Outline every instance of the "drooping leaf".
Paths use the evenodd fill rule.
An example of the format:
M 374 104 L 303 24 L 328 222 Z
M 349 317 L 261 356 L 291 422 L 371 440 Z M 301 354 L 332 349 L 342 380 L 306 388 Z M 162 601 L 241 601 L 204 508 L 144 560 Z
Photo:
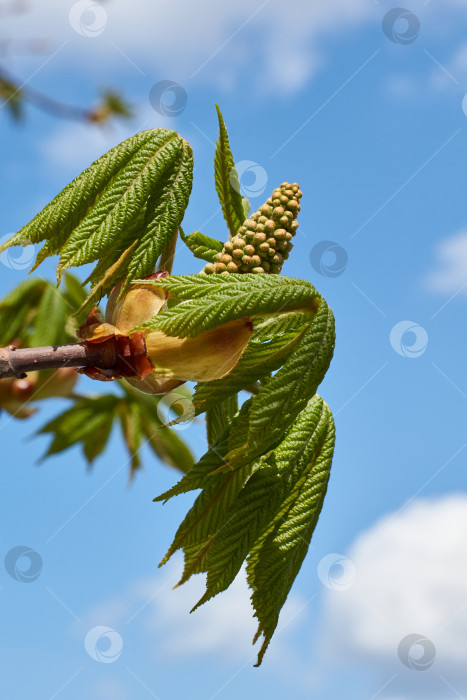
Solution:
M 300 464 L 307 449 L 312 441 L 316 442 L 320 433 L 320 423 L 323 419 L 324 403 L 320 397 L 315 396 L 301 414 L 283 439 L 268 456 L 259 460 L 252 475 L 235 500 L 225 516 L 225 523 L 215 535 L 208 556 L 208 575 L 205 595 L 201 599 L 200 604 L 225 589 L 231 584 L 256 541 L 265 529 L 269 527 L 291 492 L 293 487 L 301 472 Z
M 159 416 L 158 406 L 164 396 L 150 395 L 142 393 L 122 381 L 121 386 L 125 394 L 125 405 L 133 405 L 138 412 L 141 430 L 140 447 L 148 445 L 158 458 L 168 465 L 186 473 L 191 469 L 194 463 L 194 457 L 188 445 L 184 442 L 176 431 L 164 425 L 162 412 Z M 176 390 L 181 395 L 185 394 L 187 400 L 191 400 L 189 391 L 184 387 L 180 387 Z M 174 402 L 173 409 L 175 413 L 183 412 L 183 407 L 178 404 L 182 402 Z
M 224 514 L 245 482 L 249 475 L 251 468 L 247 465 L 241 469 L 227 473 L 219 473 L 211 480 L 198 497 L 177 531 L 173 542 L 161 564 L 165 564 L 175 551 L 181 548 L 185 551 L 185 569 L 180 583 L 186 581 L 194 573 L 199 573 L 204 570 L 205 555 L 214 535 L 223 522 Z
M 194 457 L 189 447 L 181 438 L 176 431 L 167 426 L 163 426 L 151 416 L 142 415 L 142 424 L 144 436 L 154 453 L 166 464 L 179 470 L 184 473 L 188 473 L 194 465 Z
M 203 489 L 180 526 L 163 563 L 179 548 L 184 550 L 185 566 L 179 586 L 196 573 L 207 572 L 206 591 L 193 610 L 230 586 L 246 558 L 249 584 L 252 590 L 252 601 L 259 624 L 255 640 L 262 634 L 265 639 L 258 656 L 258 666 L 277 624 L 280 612 L 305 555 L 321 509 L 328 482 L 334 444 L 334 426 L 329 407 L 316 395 L 301 412 L 283 439 L 266 455 L 233 471 L 212 470 L 221 460 L 229 444 L 235 446 L 247 422 L 252 399 L 246 409 L 242 409 L 243 417 L 222 435 L 195 467 L 172 489 L 157 500 L 199 487 Z
M 211 481 L 215 481 L 225 463 L 225 456 L 229 450 L 229 446 L 234 446 L 240 442 L 248 424 L 248 419 L 251 403 L 251 399 L 245 402 L 232 420 L 225 428 L 208 450 L 185 476 L 176 484 L 167 491 L 154 499 L 156 501 L 165 501 L 176 495 L 201 488 Z
M 44 280 L 37 279 L 33 279 L 24 280 L 0 301 L 0 346 L 4 346 L 16 339 L 22 340 L 23 344 L 27 345 L 31 334 L 34 328 L 33 323 L 41 297 L 48 283 Z
M 182 479 L 177 485 L 154 500 L 165 500 L 176 494 L 202 487 L 202 491 L 180 526 L 173 542 L 161 564 L 165 563 L 177 549 L 183 548 L 185 559 L 185 568 L 180 584 L 187 580 L 192 574 L 205 571 L 206 558 L 212 539 L 223 521 L 224 514 L 254 468 L 254 464 L 246 464 L 241 468 L 231 472 L 219 471 L 218 467 L 223 465 L 223 456 L 233 442 L 235 446 L 238 442 L 238 434 L 244 431 L 247 424 L 250 402 L 247 401 L 228 427 L 204 456 Z
M 55 285 L 42 279 L 33 278 L 24 281 L 0 301 L 0 347 L 14 341 L 19 341 L 22 346 L 54 345 L 76 340 L 76 333 L 77 321 L 70 319 L 78 307 L 79 301 L 86 293 L 78 280 L 71 275 L 67 275 L 66 285 L 63 290 L 57 289 Z
M 139 238 L 139 244 L 132 255 L 128 268 L 129 279 L 133 279 L 150 274 L 153 270 L 155 263 L 170 240 L 177 232 L 182 221 L 191 191 L 192 182 L 193 160 L 192 151 L 188 142 L 180 139 L 181 143 L 179 158 L 173 159 L 166 157 L 166 166 L 160 181 L 156 184 L 152 182 L 152 193 L 147 204 L 144 225 L 144 232 Z
M 123 436 L 130 456 L 131 464 L 131 475 L 133 478 L 135 471 L 141 467 L 141 461 L 139 451 L 143 437 L 143 431 L 141 410 L 139 405 L 133 401 L 122 400 L 118 406 L 118 413 Z
M 55 286 L 48 284 L 41 297 L 34 323 L 34 330 L 31 336 L 30 343 L 32 347 L 52 345 L 65 343 L 67 339 L 66 326 L 67 318 L 74 309 L 70 309 L 68 302 L 62 293 Z
M 165 129 L 155 129 L 138 134 L 126 140 L 95 162 L 71 183 L 29 223 L 1 247 L 0 251 L 12 245 L 20 245 L 26 240 L 32 243 L 46 242 L 36 258 L 36 266 L 48 256 L 60 253 L 60 258 L 57 270 L 59 279 L 66 268 L 98 261 L 92 279 L 91 295 L 97 286 L 101 295 L 106 294 L 116 282 L 128 276 L 126 284 L 131 284 L 131 277 L 143 277 L 153 272 L 158 256 L 179 227 L 189 198 L 192 180 L 192 154 L 190 146 L 176 132 Z M 105 278 L 107 271 L 121 259 L 123 253 L 136 241 L 135 248 L 119 267 L 117 277 Z
M 331 310 L 323 299 L 319 308 L 297 347 L 281 368 L 271 379 L 259 394 L 254 397 L 251 411 L 249 428 L 246 442 L 249 450 L 261 449 L 280 437 L 284 431 L 284 425 L 290 425 L 309 400 L 313 397 L 329 366 L 333 354 L 335 339 L 334 318 Z
M 224 120 L 218 105 L 216 105 L 219 124 L 219 138 L 216 144 L 214 163 L 215 184 L 222 210 L 231 236 L 235 235 L 245 219 L 244 205 L 243 205 L 238 176 L 230 146 L 227 131 Z
M 334 448 L 334 425 L 331 413 L 325 404 L 322 417 L 297 466 L 296 477 L 289 495 L 271 524 L 258 540 L 248 558 L 247 571 L 248 583 L 253 591 L 252 602 L 259 623 L 254 642 L 262 635 L 264 639 L 258 657 L 257 665 L 260 665 L 265 652 L 277 625 L 281 608 L 285 602 L 291 587 L 300 569 L 321 511 L 327 487 Z
M 77 400 L 72 407 L 48 423 L 38 433 L 45 434 L 49 433 L 53 435 L 53 440 L 43 458 L 63 451 L 76 444 L 81 443 L 87 460 L 90 464 L 105 449 L 112 427 L 116 409 L 120 398 L 111 394 L 97 397 L 87 397 Z

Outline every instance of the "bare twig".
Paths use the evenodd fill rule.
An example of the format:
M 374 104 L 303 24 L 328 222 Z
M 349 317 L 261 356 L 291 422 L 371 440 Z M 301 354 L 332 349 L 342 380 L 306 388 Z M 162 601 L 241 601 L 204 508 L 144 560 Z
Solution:
M 25 372 L 64 367 L 97 367 L 101 369 L 113 369 L 117 363 L 117 352 L 115 342 L 103 342 L 91 344 L 79 343 L 72 344 L 31 348 L 17 348 L 13 345 L 0 349 L 0 379 L 11 377 L 21 378 L 26 376 Z

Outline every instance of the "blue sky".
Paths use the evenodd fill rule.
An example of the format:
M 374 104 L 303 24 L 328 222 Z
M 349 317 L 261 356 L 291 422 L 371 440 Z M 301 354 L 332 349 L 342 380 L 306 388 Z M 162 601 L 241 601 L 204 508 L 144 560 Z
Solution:
M 225 227 L 215 195 L 212 172 L 213 146 L 217 133 L 214 102 L 224 111 L 236 160 L 243 163 L 242 186 L 256 209 L 282 180 L 299 181 L 303 194 L 296 244 L 285 273 L 310 280 L 332 305 L 336 318 L 336 355 L 320 391 L 336 416 L 337 445 L 327 498 L 310 550 L 281 617 L 280 628 L 260 669 L 251 668 L 256 657 L 250 643 L 254 628 L 245 584 L 241 575 L 230 591 L 190 616 L 188 611 L 200 592 L 201 580 L 171 591 L 182 562 L 177 559 L 164 570 L 156 568 L 192 498 L 186 495 L 162 507 L 151 499 L 174 482 L 178 475 L 146 453 L 145 469 L 128 489 L 126 459 L 119 434 L 89 474 L 78 448 L 36 466 L 48 439 L 26 439 L 66 405 L 53 401 L 26 423 L 1 415 L 2 461 L 0 559 L 15 547 L 24 545 L 38 552 L 44 565 L 36 581 L 22 584 L 0 569 L 2 695 L 10 699 L 169 700 L 187 696 L 205 700 L 256 696 L 360 700 L 448 699 L 466 696 L 467 583 L 465 466 L 467 450 L 465 365 L 467 292 L 467 213 L 465 203 L 465 169 L 467 146 L 467 11 L 462 1 L 409 2 L 396 21 L 392 3 L 370 0 L 280 3 L 239 0 L 233 6 L 207 1 L 199 3 L 108 0 L 105 4 L 45 0 L 18 17 L 2 20 L 3 36 L 18 39 L 48 38 L 48 53 L 26 57 L 14 53 L 4 62 L 21 79 L 59 99 L 88 107 L 96 98 L 99 87 L 118 86 L 135 106 L 133 121 L 101 128 L 57 120 L 30 107 L 24 125 L 13 125 L 1 108 L 2 238 L 21 227 L 75 175 L 114 144 L 142 129 L 162 126 L 176 129 L 193 144 L 196 180 L 183 228 L 225 238 Z M 0 262 L 2 295 L 23 279 L 29 266 L 27 249 L 19 265 L 3 254 Z M 156 110 L 149 100 L 152 89 L 164 79 L 180 84 L 178 116 L 170 116 L 170 94 Z M 202 420 L 182 432 L 199 455 L 205 450 Z M 96 637 L 110 633 L 111 663 L 96 661 Z M 200 264 L 181 248 L 175 261 L 178 273 L 197 272 Z M 50 263 L 39 272 L 53 278 Z

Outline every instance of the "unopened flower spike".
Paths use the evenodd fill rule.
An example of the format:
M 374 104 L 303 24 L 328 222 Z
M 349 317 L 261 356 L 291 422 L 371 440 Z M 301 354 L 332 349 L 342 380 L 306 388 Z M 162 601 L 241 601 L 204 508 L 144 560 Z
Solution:
M 292 184 L 284 182 L 250 218 L 245 220 L 235 236 L 223 245 L 223 250 L 215 255 L 215 262 L 206 264 L 203 271 L 207 274 L 246 273 L 266 273 L 279 274 L 285 261 L 293 247 L 291 241 L 298 227 L 297 216 L 300 209 L 300 201 L 302 193 L 297 182 Z

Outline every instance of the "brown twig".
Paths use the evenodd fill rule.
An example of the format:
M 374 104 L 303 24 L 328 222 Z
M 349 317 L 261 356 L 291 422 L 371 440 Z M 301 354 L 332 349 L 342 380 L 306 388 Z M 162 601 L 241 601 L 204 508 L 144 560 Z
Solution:
M 117 349 L 114 342 L 104 342 L 91 344 L 79 343 L 72 344 L 31 348 L 17 348 L 13 345 L 0 349 L 0 379 L 11 377 L 21 378 L 26 376 L 25 372 L 64 367 L 97 367 L 103 369 L 114 369 L 117 364 Z
M 30 86 L 26 86 L 8 74 L 4 68 L 0 66 L 0 79 L 12 86 L 12 92 L 7 98 L 3 99 L 4 104 L 10 102 L 14 99 L 21 97 L 37 107 L 56 116 L 81 121 L 90 121 L 90 111 L 60 102 L 50 97 L 38 90 Z

